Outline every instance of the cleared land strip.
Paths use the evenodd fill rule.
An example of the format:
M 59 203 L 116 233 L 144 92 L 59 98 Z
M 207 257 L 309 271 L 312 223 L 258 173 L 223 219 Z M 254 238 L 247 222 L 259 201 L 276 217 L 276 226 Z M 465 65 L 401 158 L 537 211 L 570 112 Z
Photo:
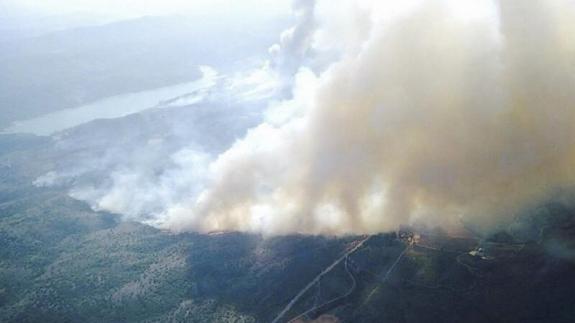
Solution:
M 297 319 L 305 317 L 312 313 L 316 311 L 321 311 L 330 307 L 348 298 L 352 294 L 355 289 L 357 285 L 356 279 L 351 272 L 348 267 L 348 263 L 349 257 L 346 257 L 345 265 L 345 269 L 352 281 L 352 285 L 348 291 L 348 292 L 341 296 L 335 298 L 324 303 L 320 305 L 315 306 L 303 313 L 290 320 L 288 323 L 296 321 Z
M 297 294 L 284 308 L 276 317 L 271 323 L 276 323 L 280 321 L 286 313 L 290 311 L 291 309 L 303 295 L 321 279 L 321 277 L 329 272 L 348 256 L 354 252 L 362 246 L 371 236 L 368 236 L 363 239 L 355 246 L 349 250 L 320 273 Z

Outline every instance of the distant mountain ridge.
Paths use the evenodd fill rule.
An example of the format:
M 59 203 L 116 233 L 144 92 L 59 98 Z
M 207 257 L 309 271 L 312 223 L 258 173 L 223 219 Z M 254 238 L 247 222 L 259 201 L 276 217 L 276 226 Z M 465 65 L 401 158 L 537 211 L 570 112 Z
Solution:
M 232 66 L 266 53 L 268 47 L 276 41 L 277 35 L 286 25 L 286 19 L 274 19 L 247 21 L 236 20 L 224 22 L 206 18 L 175 16 L 146 17 L 100 25 L 63 30 L 35 37 L 15 40 L 4 45 L 0 57 L 0 110 L 1 116 L 0 129 L 17 120 L 27 119 L 47 113 L 77 106 L 115 95 L 152 89 L 195 80 L 199 77 L 198 66 L 209 65 L 223 71 L 229 70 Z

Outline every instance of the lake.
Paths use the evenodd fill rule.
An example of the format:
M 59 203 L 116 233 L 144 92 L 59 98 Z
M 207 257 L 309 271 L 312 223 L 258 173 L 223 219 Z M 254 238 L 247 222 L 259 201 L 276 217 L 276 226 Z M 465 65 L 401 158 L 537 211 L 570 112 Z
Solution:
M 162 103 L 184 95 L 189 98 L 187 102 L 196 102 L 200 101 L 206 90 L 214 86 L 218 78 L 218 73 L 209 66 L 200 66 L 202 77 L 195 81 L 168 86 L 145 91 L 122 94 L 106 98 L 84 105 L 55 112 L 25 120 L 13 122 L 10 126 L 2 130 L 1 134 L 28 133 L 39 135 L 47 135 L 98 119 L 113 119 L 140 112 L 144 110 L 158 106 Z

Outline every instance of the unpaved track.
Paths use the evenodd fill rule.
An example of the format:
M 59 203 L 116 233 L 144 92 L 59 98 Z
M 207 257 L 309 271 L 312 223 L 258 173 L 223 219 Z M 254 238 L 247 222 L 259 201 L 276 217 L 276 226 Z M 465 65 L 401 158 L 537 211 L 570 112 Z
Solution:
M 351 295 L 357 286 L 357 282 L 355 278 L 351 272 L 348 267 L 348 257 L 346 257 L 345 265 L 345 269 L 352 281 L 352 285 L 348 291 L 343 295 L 335 298 L 324 303 L 320 305 L 316 305 L 310 309 L 303 313 L 297 316 L 289 321 L 287 322 L 289 323 L 293 322 L 300 318 L 306 317 L 307 316 L 311 313 L 322 307 L 326 306 L 326 305 L 335 303 L 348 297 Z
M 276 317 L 272 322 L 273 323 L 281 322 L 280 321 L 286 313 L 290 311 L 297 301 L 311 288 L 321 279 L 321 277 L 329 272 L 348 256 L 354 252 L 362 246 L 371 236 L 368 236 L 362 240 L 355 246 L 344 254 L 321 272 L 296 295 L 284 308 Z

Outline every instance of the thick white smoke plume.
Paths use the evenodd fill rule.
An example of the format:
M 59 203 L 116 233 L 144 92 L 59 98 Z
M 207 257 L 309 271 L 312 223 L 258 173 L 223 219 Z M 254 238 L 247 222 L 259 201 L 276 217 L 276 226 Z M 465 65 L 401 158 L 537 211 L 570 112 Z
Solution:
M 575 184 L 575 2 L 568 0 L 498 0 L 342 1 L 319 0 L 313 6 L 303 6 L 303 24 L 293 29 L 289 37 L 306 37 L 314 51 L 338 59 L 320 74 L 301 67 L 296 77 L 292 99 L 271 107 L 264 122 L 211 163 L 205 190 L 197 196 L 171 206 L 165 212 L 161 225 L 176 230 L 239 230 L 272 233 L 296 232 L 341 234 L 392 230 L 415 221 L 450 226 L 462 221 L 488 225 L 508 218 L 523 207 L 547 198 L 557 190 Z M 287 68 L 294 69 L 291 62 L 285 61 Z M 298 48 L 292 48 L 296 55 L 302 54 Z M 304 28 L 314 29 L 310 36 Z
M 295 0 L 293 3 L 293 11 L 296 21 L 295 26 L 285 31 L 281 34 L 279 43 L 273 45 L 269 50 L 271 57 L 272 68 L 282 75 L 294 75 L 308 56 L 311 46 L 312 38 L 315 27 L 315 18 L 314 13 L 315 5 L 315 1 L 311 0 Z

